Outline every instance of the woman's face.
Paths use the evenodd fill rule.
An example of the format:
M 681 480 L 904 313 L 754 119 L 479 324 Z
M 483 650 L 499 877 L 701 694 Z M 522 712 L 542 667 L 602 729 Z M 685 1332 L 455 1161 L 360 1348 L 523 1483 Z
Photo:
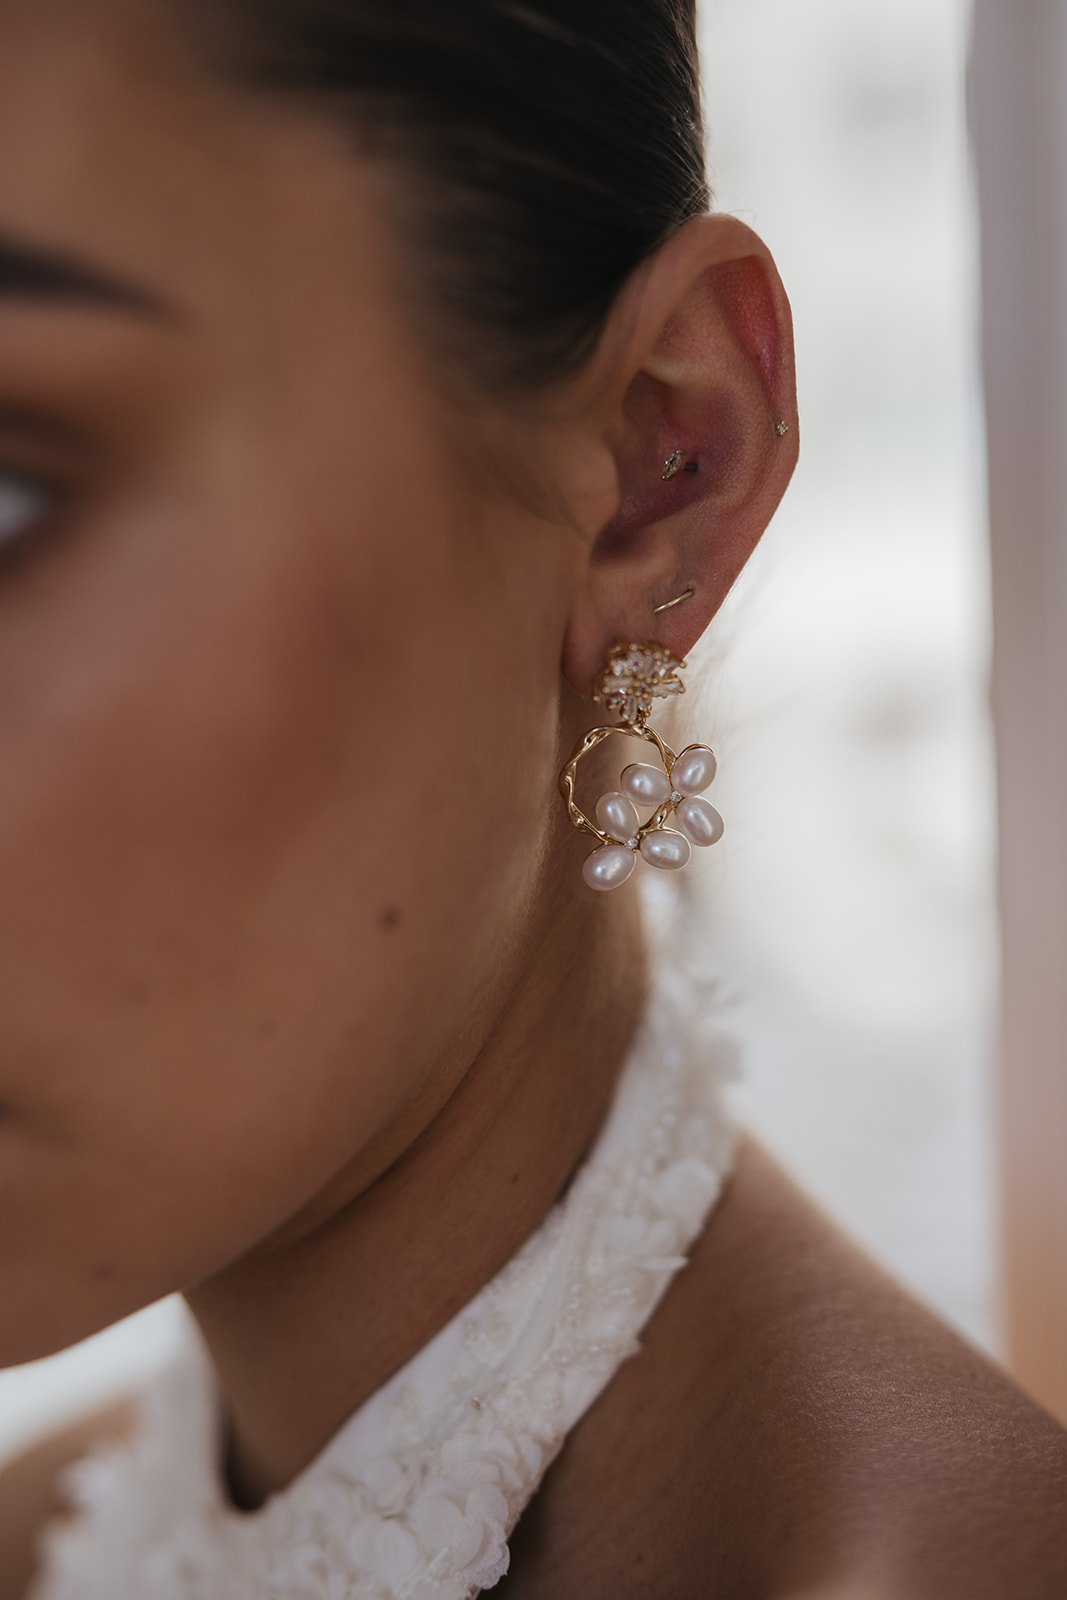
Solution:
M 574 545 L 560 530 L 489 498 L 454 449 L 452 418 L 421 365 L 371 182 L 335 131 L 212 88 L 149 4 L 77 0 L 0 0 L 0 1283 L 0 1363 L 41 1355 L 225 1264 L 279 1227 L 362 1150 L 382 1149 L 412 1107 L 448 1093 L 449 1046 L 491 997 L 508 941 L 519 938 L 542 867 L 557 754 L 559 652 Z M 137 288 L 126 298 L 66 284 L 73 260 Z

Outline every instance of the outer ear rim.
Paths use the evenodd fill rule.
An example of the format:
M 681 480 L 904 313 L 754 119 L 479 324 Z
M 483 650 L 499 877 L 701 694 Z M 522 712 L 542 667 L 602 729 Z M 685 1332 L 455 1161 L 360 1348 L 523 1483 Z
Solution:
M 674 298 L 683 298 L 706 268 L 757 259 L 762 265 L 780 336 L 775 358 L 765 366 L 768 388 L 779 407 L 777 415 L 788 419 L 796 414 L 795 345 L 791 305 L 773 253 L 759 234 L 748 224 L 731 213 L 718 211 L 698 213 L 683 223 L 669 239 L 630 276 L 618 295 L 583 383 L 586 401 L 609 412 L 620 407 L 632 380 L 648 360 L 666 320 L 658 310 L 660 280 L 666 273 L 675 281 Z
M 647 452 L 651 487 L 627 492 L 625 465 L 619 468 L 623 505 L 633 524 L 632 550 L 623 524 L 621 546 L 608 554 L 599 539 L 594 543 L 567 624 L 560 667 L 569 684 L 584 697 L 614 638 L 656 638 L 683 657 L 705 633 L 766 530 L 790 482 L 799 454 L 792 320 L 787 294 L 770 250 L 748 225 L 722 213 L 694 218 L 638 274 L 618 312 L 630 340 L 610 388 L 601 390 L 605 439 L 618 461 L 624 435 L 635 430 L 634 379 L 689 391 L 689 413 L 713 414 L 717 383 L 711 369 L 702 386 L 698 351 L 679 342 L 677 357 L 663 336 L 671 323 L 672 307 L 699 300 L 698 282 L 710 269 L 725 267 L 726 288 L 708 295 L 721 305 L 720 325 L 727 330 L 718 393 L 736 396 L 739 427 L 750 441 L 731 481 L 729 440 L 724 438 L 724 464 L 714 496 L 696 476 L 651 485 L 655 448 Z M 653 606 L 680 593 L 689 585 L 696 591 L 687 603 L 656 613 Z M 666 420 L 656 419 L 661 439 L 672 438 L 669 406 Z M 672 249 L 678 252 L 673 262 L 663 258 Z M 631 465 L 638 451 L 631 437 Z

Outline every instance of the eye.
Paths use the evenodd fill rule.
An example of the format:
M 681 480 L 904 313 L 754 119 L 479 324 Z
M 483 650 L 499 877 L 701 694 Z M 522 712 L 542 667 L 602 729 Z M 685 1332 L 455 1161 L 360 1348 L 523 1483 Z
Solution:
M 6 471 L 0 465 L 0 556 L 32 537 L 44 520 L 56 497 L 45 484 L 19 474 Z

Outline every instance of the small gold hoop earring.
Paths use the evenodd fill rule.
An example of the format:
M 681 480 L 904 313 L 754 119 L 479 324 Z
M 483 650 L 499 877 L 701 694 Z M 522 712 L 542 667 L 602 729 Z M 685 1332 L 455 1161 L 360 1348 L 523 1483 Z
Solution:
M 599 845 L 583 862 L 583 879 L 590 889 L 605 891 L 621 886 L 633 873 L 638 857 L 659 870 L 676 871 L 690 862 L 693 846 L 706 847 L 717 843 L 725 829 L 721 815 L 701 795 L 714 779 L 718 765 L 713 750 L 703 743 L 690 744 L 677 754 L 648 723 L 653 700 L 686 692 L 679 675 L 687 664 L 657 640 L 638 642 L 620 640 L 611 648 L 607 662 L 593 682 L 592 700 L 622 718 L 618 723 L 592 728 L 579 742 L 559 776 L 559 786 L 573 827 L 594 837 Z M 616 733 L 653 745 L 661 764 L 633 762 L 622 771 L 619 788 L 600 796 L 591 820 L 574 799 L 580 762 Z M 653 810 L 643 823 L 637 808 Z
M 652 608 L 652 614 L 657 615 L 684 603 L 695 596 L 695 589 L 690 585 L 679 595 Z

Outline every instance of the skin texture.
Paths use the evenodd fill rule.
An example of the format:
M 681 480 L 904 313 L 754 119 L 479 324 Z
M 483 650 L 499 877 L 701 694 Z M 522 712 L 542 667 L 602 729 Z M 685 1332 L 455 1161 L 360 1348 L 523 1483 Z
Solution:
M 1067 1589 L 1067 1436 L 1004 1377 L 889 1280 L 808 1200 L 755 1142 L 745 1138 L 723 1200 L 645 1334 L 640 1358 L 627 1363 L 573 1432 L 511 1539 L 512 1567 L 500 1590 L 511 1600 L 767 1600 L 1058 1600 Z M 83 1427 L 42 1445 L 0 1479 L 0 1600 L 20 1600 L 35 1564 L 26 1531 L 58 1505 L 52 1487 L 57 1465 L 84 1449 L 91 1434 Z M 93 1424 L 104 1436 L 125 1424 L 119 1411 Z
M 0 1172 L 0 1361 L 47 1354 L 171 1290 L 185 1289 L 215 1352 L 234 1415 L 235 1459 L 252 1498 L 292 1476 L 349 1410 L 486 1279 L 544 1214 L 595 1132 L 644 996 L 644 950 L 633 892 L 594 897 L 578 878 L 583 852 L 555 791 L 559 765 L 594 716 L 587 690 L 615 635 L 649 636 L 652 603 L 692 582 L 700 598 L 656 621 L 663 641 L 683 654 L 703 630 L 769 519 L 792 471 L 796 433 L 780 442 L 772 420 L 794 412 L 788 309 L 773 264 L 756 236 L 730 219 L 697 218 L 627 285 L 591 371 L 533 416 L 444 398 L 411 333 L 377 176 L 330 123 L 218 89 L 157 8 L 128 0 L 5 0 L 0 10 L 0 233 L 91 260 L 169 307 L 163 318 L 12 295 L 0 304 L 0 446 L 6 471 L 64 483 L 50 518 L 5 568 L 0 633 L 0 878 L 4 882 Z M 659 466 L 680 438 L 702 449 L 704 471 L 664 485 Z M 16 420 L 31 410 L 75 436 L 62 450 Z M 523 494 L 502 494 L 498 466 L 523 463 Z
M 572 1437 L 511 1541 L 515 1575 L 504 1583 L 507 1599 L 602 1600 L 625 1593 L 627 1600 L 757 1600 L 1053 1600 L 1067 1590 L 1067 1436 L 1000 1373 L 903 1292 L 806 1198 L 755 1141 L 746 1138 L 721 1208 L 646 1333 L 642 1357 L 624 1367 Z M 584 1507 L 579 1525 L 565 1511 L 576 1502 Z
M 0 0 L 0 233 L 78 256 L 145 287 L 164 317 L 0 296 L 0 470 L 58 485 L 51 514 L 0 571 L 0 883 L 0 1363 L 44 1355 L 175 1289 L 184 1291 L 212 1349 L 229 1422 L 231 1483 L 242 1504 L 256 1504 L 303 1468 L 346 1416 L 463 1304 L 536 1226 L 594 1138 L 645 996 L 646 955 L 634 887 L 596 897 L 579 883 L 583 853 L 555 791 L 558 767 L 595 716 L 588 685 L 616 636 L 656 637 L 684 655 L 705 630 L 774 512 L 797 458 L 789 307 L 767 248 L 733 218 L 697 217 L 625 285 L 590 370 L 565 391 L 511 410 L 443 385 L 414 336 L 383 180 L 328 123 L 217 88 L 162 10 L 144 0 Z M 742 1183 L 640 1365 L 587 1419 L 640 1439 L 631 1407 L 655 1393 L 657 1425 L 681 1416 L 708 1353 L 707 1425 L 716 1422 L 716 1359 L 769 1309 L 721 1290 L 742 1272 L 728 1245 L 772 1181 L 757 1169 Z M 537 1516 L 555 1595 L 601 1592 L 580 1551 L 611 1480 L 580 1445 L 584 1422 Z M 748 1463 L 761 1492 L 804 1478 L 806 1413 L 785 1410 L 783 1473 Z M 677 1571 L 705 1593 L 701 1506 L 687 1501 Z M 766 1403 L 754 1368 L 732 1425 L 741 1451 Z M 682 442 L 702 469 L 662 484 L 659 465 Z M 769 1246 L 789 1237 L 787 1201 L 762 1216 Z M 651 606 L 689 584 L 697 598 L 651 621 Z M 631 1519 L 648 1540 L 662 1511 L 654 1496 Z M 738 1520 L 733 1572 L 761 1542 Z M 661 1481 L 649 1439 L 635 1485 Z M 855 1291 L 877 1319 L 885 1309 L 860 1273 Z M 709 1295 L 723 1321 L 709 1349 Z M 804 1339 L 780 1358 L 803 1371 Z M 849 1347 L 858 1361 L 869 1340 L 854 1326 Z

